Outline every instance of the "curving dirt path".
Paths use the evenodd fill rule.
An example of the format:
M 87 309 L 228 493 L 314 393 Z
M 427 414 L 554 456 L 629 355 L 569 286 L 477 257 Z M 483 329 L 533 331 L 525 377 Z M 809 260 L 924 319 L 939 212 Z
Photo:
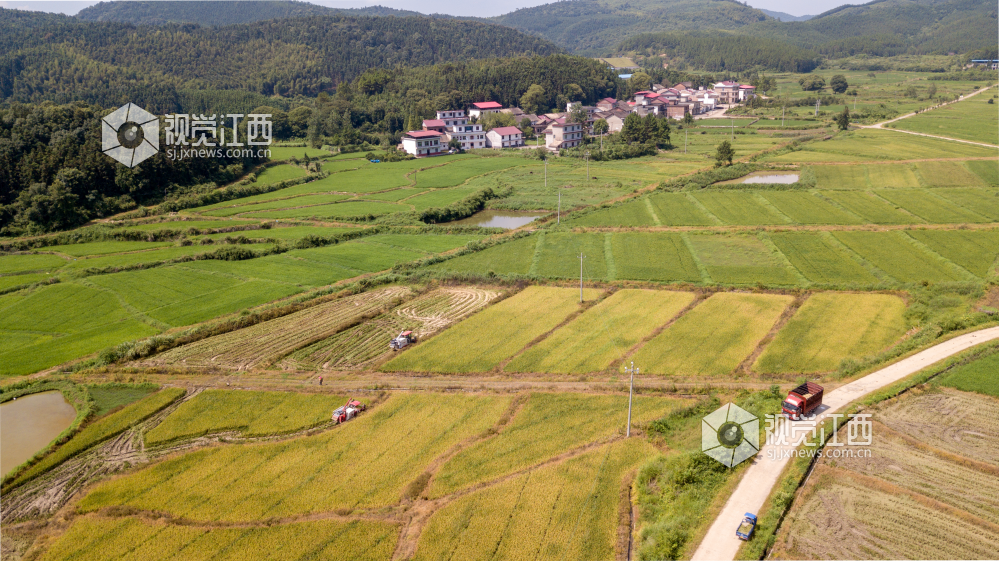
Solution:
M 992 148 L 999 148 L 997 145 L 954 138 L 910 131 L 894 128 L 889 128 L 885 129 L 884 126 L 916 115 L 919 113 L 913 112 L 889 120 L 869 125 L 858 125 L 859 128 L 866 128 L 887 130 L 920 136 L 963 143 L 968 144 Z M 989 91 L 996 86 L 990 85 L 991 86 L 981 88 L 969 94 L 960 96 L 958 99 L 942 103 L 922 111 L 924 112 L 938 109 L 948 105 L 962 101 L 981 93 Z
M 692 557 L 692 561 L 703 560 L 734 560 L 742 542 L 735 535 L 735 531 L 745 512 L 758 514 L 787 465 L 796 446 L 788 445 L 764 445 L 744 474 L 738 485 L 709 529 Z M 826 393 L 815 421 L 819 424 L 830 414 L 842 409 L 850 403 L 871 392 L 898 381 L 944 359 L 980 344 L 999 339 L 999 327 L 992 327 L 957 337 L 939 344 L 859 379 Z

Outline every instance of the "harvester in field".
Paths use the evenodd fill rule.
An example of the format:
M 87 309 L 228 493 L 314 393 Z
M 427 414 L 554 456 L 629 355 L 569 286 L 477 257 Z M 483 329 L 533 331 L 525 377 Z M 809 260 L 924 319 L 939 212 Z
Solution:
M 403 331 L 395 338 L 390 341 L 390 348 L 394 351 L 399 350 L 411 344 L 415 344 L 417 339 L 416 335 L 411 331 Z
M 352 419 L 360 412 L 366 410 L 366 405 L 356 400 L 350 399 L 345 405 L 340 407 L 333 412 L 332 419 L 336 424 L 340 424 Z

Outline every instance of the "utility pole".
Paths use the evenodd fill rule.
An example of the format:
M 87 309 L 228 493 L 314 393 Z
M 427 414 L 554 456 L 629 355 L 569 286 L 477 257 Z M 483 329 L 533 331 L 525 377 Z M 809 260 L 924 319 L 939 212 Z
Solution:
M 734 118 L 732 118 L 731 121 L 731 140 L 735 141 L 734 140 Z
M 635 374 L 641 372 L 637 367 L 636 369 L 632 360 L 630 368 L 626 366 L 624 369 L 626 373 L 630 373 L 629 405 L 628 408 L 628 418 L 626 430 L 626 437 L 630 437 L 630 429 L 632 413 L 633 385 Z
M 583 260 L 586 256 L 581 252 L 579 256 L 580 262 L 580 303 L 584 302 L 583 301 Z
M 813 115 L 817 116 L 820 104 L 820 97 L 817 96 L 815 112 L 815 114 Z
M 686 155 L 687 151 L 687 136 L 688 132 L 687 128 L 684 128 L 685 132 L 685 143 L 684 152 Z
M 590 178 L 590 176 L 588 170 L 588 158 L 590 154 L 591 153 L 587 150 L 584 154 L 584 158 L 586 162 L 587 182 L 589 182 Z
M 557 224 L 560 224 L 560 216 L 561 196 L 561 189 L 558 194 L 558 201 L 557 220 Z
M 782 109 L 782 128 L 784 127 L 785 119 L 785 114 L 786 106 L 783 106 Z
M 545 170 L 545 188 L 547 188 L 547 166 L 548 166 L 547 162 L 547 158 L 546 156 L 544 160 Z

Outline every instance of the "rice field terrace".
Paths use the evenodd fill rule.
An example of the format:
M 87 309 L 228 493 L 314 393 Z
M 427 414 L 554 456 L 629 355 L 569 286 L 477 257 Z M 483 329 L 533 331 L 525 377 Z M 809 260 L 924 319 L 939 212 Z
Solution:
M 278 363 L 278 367 L 291 370 L 315 369 L 322 370 L 339 370 L 363 367 L 391 353 L 386 343 L 402 331 L 413 331 L 418 340 L 428 337 L 486 306 L 491 301 L 500 296 L 501 292 L 471 287 L 436 289 L 399 305 L 393 309 L 336 334 L 296 350 Z
M 683 230 L 674 232 L 657 230 L 548 232 L 495 245 L 482 251 L 445 260 L 426 267 L 432 271 L 486 275 L 527 275 L 561 279 L 580 279 L 579 253 L 583 253 L 582 276 L 585 281 L 617 281 L 628 280 L 732 286 L 816 287 L 871 289 L 899 287 L 921 282 L 982 282 L 996 278 L 999 253 L 999 231 L 991 224 L 986 227 L 969 229 L 894 228 L 885 230 L 801 230 L 791 228 L 744 232 Z M 934 212 L 947 212 L 942 204 Z
M 850 294 L 823 292 L 798 296 L 731 292 L 701 293 L 665 290 L 627 289 L 609 292 L 584 291 L 584 303 L 579 303 L 578 288 L 530 287 L 411 349 L 404 349 L 397 357 L 378 368 L 390 372 L 481 373 L 494 372 L 540 375 L 598 374 L 611 375 L 620 370 L 621 361 L 635 361 L 645 374 L 684 378 L 716 378 L 748 375 L 783 378 L 800 373 L 834 372 L 845 359 L 878 355 L 899 342 L 910 326 L 905 318 L 906 304 L 900 297 L 886 294 Z
M 193 393 L 132 430 L 129 442 L 157 443 L 141 453 L 133 452 L 123 475 L 81 489 L 76 487 L 54 500 L 57 506 L 79 493 L 82 499 L 68 511 L 67 521 L 36 549 L 44 559 L 73 558 L 99 547 L 99 559 L 159 559 L 174 555 L 226 558 L 256 551 L 268 557 L 298 559 L 307 554 L 338 559 L 335 549 L 365 546 L 364 559 L 461 557 L 491 559 L 499 547 L 503 557 L 519 557 L 512 549 L 535 548 L 541 557 L 614 558 L 626 553 L 631 526 L 628 490 L 637 467 L 662 451 L 640 434 L 624 439 L 628 400 L 626 395 L 539 393 L 464 395 L 401 393 L 376 397 L 359 417 L 343 425 L 293 426 L 280 419 L 290 415 L 304 419 L 326 407 L 326 414 L 340 401 L 335 395 L 210 390 Z M 634 428 L 689 406 L 692 400 L 641 396 L 635 402 Z M 36 519 L 40 513 L 10 507 L 41 500 L 40 487 L 27 483 L 5 491 L 4 523 Z M 88 452 L 75 461 L 99 461 L 100 455 Z M 501 523 L 517 513 L 525 513 L 514 525 Z M 69 474 L 68 461 L 52 472 Z M 234 425 L 236 415 L 250 424 Z
M 945 388 L 933 387 L 916 390 L 875 407 L 872 445 L 847 444 L 833 454 L 823 455 L 783 523 L 771 556 L 780 559 L 845 558 L 868 559 L 926 558 L 989 558 L 999 545 L 999 458 L 994 452 L 999 435 L 994 419 L 999 410 L 997 398 Z

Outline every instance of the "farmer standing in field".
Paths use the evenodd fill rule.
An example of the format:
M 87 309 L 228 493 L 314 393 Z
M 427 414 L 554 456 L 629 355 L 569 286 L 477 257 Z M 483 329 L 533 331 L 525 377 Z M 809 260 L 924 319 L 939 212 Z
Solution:
M 323 378 L 320 374 L 319 379 L 319 385 L 322 386 L 323 382 Z

